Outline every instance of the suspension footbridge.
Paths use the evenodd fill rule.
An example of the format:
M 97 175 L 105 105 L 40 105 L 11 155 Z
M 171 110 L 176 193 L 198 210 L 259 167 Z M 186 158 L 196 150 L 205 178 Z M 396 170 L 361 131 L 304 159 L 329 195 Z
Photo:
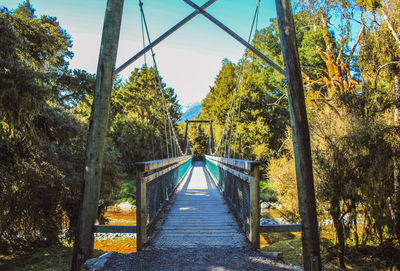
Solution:
M 151 42 L 141 2 L 142 19 L 146 29 L 149 44 L 143 49 L 119 67 L 115 68 L 123 6 L 123 0 L 108 0 L 105 17 L 90 126 L 88 137 L 84 175 L 84 191 L 75 240 L 72 270 L 77 271 L 93 253 L 93 232 L 137 232 L 137 247 L 139 251 L 151 245 L 180 246 L 179 247 L 205 245 L 212 246 L 229 245 L 236 247 L 250 245 L 255 249 L 259 248 L 259 237 L 261 232 L 301 231 L 303 243 L 303 261 L 305 270 L 321 270 L 318 227 L 316 211 L 309 133 L 305 104 L 302 77 L 296 41 L 296 36 L 290 0 L 275 0 L 283 58 L 286 66 L 282 68 L 206 11 L 216 0 L 209 0 L 200 7 L 190 0 L 182 0 L 194 9 L 192 13 L 155 40 Z M 167 151 L 169 158 L 160 160 L 137 163 L 136 197 L 137 203 L 137 225 L 120 227 L 116 226 L 94 225 L 97 215 L 103 158 L 113 80 L 114 76 L 123 70 L 150 50 L 155 67 L 158 71 L 154 56 L 153 47 L 158 44 L 196 16 L 201 14 L 251 51 L 265 63 L 283 75 L 287 88 L 294 147 L 297 180 L 299 191 L 299 209 L 302 225 L 271 226 L 260 226 L 259 169 L 260 163 L 232 158 L 231 147 L 232 129 L 224 128 L 220 142 L 213 153 L 213 140 L 209 140 L 209 150 L 204 159 L 204 166 L 193 162 L 193 156 L 189 155 L 187 145 L 183 146 L 186 151 L 182 152 L 174 131 L 170 116 L 163 100 L 164 125 Z M 157 78 L 162 98 L 164 91 L 157 72 Z M 233 117 L 228 113 L 227 122 L 233 123 Z M 176 192 L 175 204 L 170 205 Z M 260 1 L 257 1 L 256 16 Z

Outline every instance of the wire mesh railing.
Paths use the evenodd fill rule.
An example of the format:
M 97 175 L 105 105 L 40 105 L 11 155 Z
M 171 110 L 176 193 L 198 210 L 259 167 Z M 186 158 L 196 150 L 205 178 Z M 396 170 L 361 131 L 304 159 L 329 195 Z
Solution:
M 259 221 L 260 217 L 259 194 L 259 162 L 250 161 L 213 156 L 205 155 L 206 168 L 207 168 L 214 181 L 221 191 L 229 204 L 234 214 L 240 223 L 248 238 L 254 247 L 259 247 Z
M 189 170 L 192 164 L 193 156 L 191 155 L 154 161 L 135 163 L 138 170 L 137 185 L 137 194 L 136 198 L 137 208 L 137 249 L 141 251 L 147 240 L 147 235 L 148 229 L 151 229 L 158 218 L 163 209 L 169 201 L 174 192 Z

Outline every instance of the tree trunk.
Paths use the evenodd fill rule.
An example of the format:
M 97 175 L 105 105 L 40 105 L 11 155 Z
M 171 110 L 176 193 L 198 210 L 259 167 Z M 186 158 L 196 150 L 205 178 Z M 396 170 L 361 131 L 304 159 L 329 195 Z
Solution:
M 359 246 L 359 242 L 358 229 L 357 214 L 358 214 L 356 211 L 353 222 L 354 228 L 354 232 L 353 234 L 354 236 L 356 249 L 358 250 Z
M 382 16 L 388 27 L 391 31 L 392 34 L 396 41 L 398 46 L 400 47 L 400 38 L 398 34 L 393 26 L 390 22 L 386 13 L 385 9 L 383 7 L 382 10 L 381 8 Z
M 93 253 L 93 245 L 94 241 L 93 232 L 94 225 L 97 215 L 102 173 L 103 157 L 107 132 L 107 127 L 113 82 L 113 72 L 116 58 L 122 13 L 123 0 L 108 0 L 106 10 L 104 21 L 103 32 L 97 72 L 96 84 L 93 102 L 86 151 L 86 157 L 84 171 L 84 188 L 76 232 L 71 270 L 78 271 L 87 259 L 91 257 Z
M 344 232 L 343 225 L 340 220 L 340 205 L 339 201 L 335 200 L 334 199 L 331 203 L 331 208 L 330 212 L 334 225 L 336 233 L 338 239 L 339 251 L 338 255 L 339 257 L 339 263 L 341 268 L 345 269 L 346 267 L 344 261 L 344 256 L 345 252 L 344 251 L 345 247 Z
M 400 243 L 400 167 L 399 162 L 396 156 L 395 155 L 393 159 L 394 169 L 394 217 L 395 231 L 396 237 Z M 400 96 L 400 87 L 399 76 L 395 74 L 394 78 L 395 88 L 395 94 L 396 102 L 399 100 Z M 400 126 L 399 125 L 399 108 L 396 103 L 395 107 L 394 116 L 394 122 L 396 127 Z

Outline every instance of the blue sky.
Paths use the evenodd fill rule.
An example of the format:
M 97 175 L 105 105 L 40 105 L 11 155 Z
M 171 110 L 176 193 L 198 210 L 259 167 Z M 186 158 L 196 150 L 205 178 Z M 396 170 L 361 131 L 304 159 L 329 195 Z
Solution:
M 212 85 L 225 57 L 236 63 L 243 55 L 244 47 L 200 14 L 191 21 L 157 46 L 154 49 L 160 73 L 167 85 L 174 88 L 182 105 L 187 106 L 193 103 L 201 101 L 209 91 L 209 86 Z M 74 57 L 70 62 L 70 68 L 87 70 L 92 73 L 96 71 L 106 0 L 31 0 L 31 3 L 36 10 L 36 15 L 49 15 L 57 17 L 62 27 L 72 36 Z M 193 11 L 183 0 L 142 0 L 144 4 L 144 9 L 152 41 Z M 206 10 L 245 39 L 248 37 L 257 0 L 218 0 Z M 117 67 L 143 48 L 138 0 L 125 0 L 117 61 Z M 262 0 L 260 9 L 259 29 L 265 27 L 270 23 L 270 19 L 276 17 L 275 0 Z M 140 67 L 144 62 L 142 58 L 125 70 L 121 75 L 126 79 L 135 67 Z M 2 0 L 2 4 L 11 10 L 15 8 L 24 0 Z M 202 5 L 207 0 L 195 0 L 195 4 Z M 148 56 L 148 65 L 152 64 Z

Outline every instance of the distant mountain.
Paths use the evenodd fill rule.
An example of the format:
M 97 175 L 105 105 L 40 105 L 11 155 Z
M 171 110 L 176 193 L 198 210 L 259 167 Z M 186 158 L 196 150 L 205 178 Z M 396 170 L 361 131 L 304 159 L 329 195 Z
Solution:
M 181 122 L 188 120 L 190 120 L 198 116 L 200 112 L 201 108 L 201 102 L 199 102 L 188 106 L 188 107 L 184 109 L 183 114 L 180 119 Z

